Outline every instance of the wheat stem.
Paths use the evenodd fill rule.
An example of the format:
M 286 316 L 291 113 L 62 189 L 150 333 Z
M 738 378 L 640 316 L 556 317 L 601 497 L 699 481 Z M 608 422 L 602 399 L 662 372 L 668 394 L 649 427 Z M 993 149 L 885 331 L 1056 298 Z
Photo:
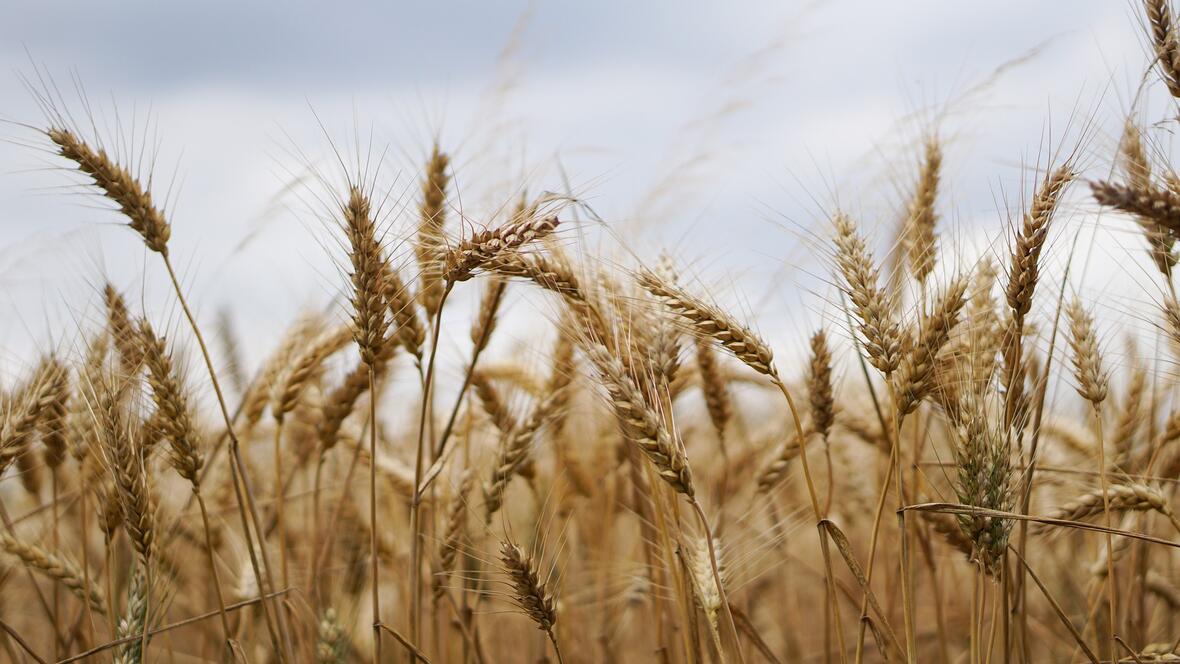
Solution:
M 422 403 L 419 417 L 415 464 L 414 489 L 410 510 L 411 553 L 410 557 L 411 591 L 411 638 L 415 643 L 419 642 L 421 601 L 421 576 L 420 509 L 423 492 L 422 488 L 426 441 L 425 437 L 430 397 L 433 385 L 443 309 L 455 282 L 448 279 L 441 296 L 435 316 L 430 351 L 423 383 Z M 416 657 L 411 652 L 411 664 Z
M 786 400 L 800 445 L 800 457 L 809 496 L 814 514 L 825 566 L 825 580 L 832 610 L 836 610 L 838 600 L 826 533 L 822 525 L 823 517 L 807 457 L 807 440 L 798 411 L 790 391 L 777 375 L 772 375 L 772 381 Z M 838 641 L 843 645 L 844 641 L 843 627 L 838 619 L 834 621 Z M 841 661 L 846 663 L 846 649 L 840 648 Z M 727 606 L 727 615 L 732 618 Z
M 373 655 L 375 664 L 380 664 L 382 652 L 380 600 L 379 566 L 377 540 L 377 497 L 376 472 L 377 462 L 376 389 L 375 366 L 369 364 L 369 450 L 370 454 L 369 471 L 370 544 L 371 607 L 373 616 Z
M 245 507 L 248 511 L 258 537 L 258 547 L 263 565 L 266 570 L 265 580 L 254 560 L 256 577 L 263 588 L 268 581 L 271 585 L 271 591 L 274 592 L 273 583 L 274 577 L 271 571 L 264 538 L 246 469 L 241 457 L 239 440 L 234 430 L 233 419 L 230 414 L 206 343 L 181 287 L 168 253 L 163 251 L 160 254 L 181 307 L 198 343 L 230 441 L 231 455 L 245 493 L 246 502 Z M 275 599 L 271 604 L 275 609 L 279 631 L 283 639 L 282 648 L 277 642 L 275 646 L 281 662 L 288 661 L 291 639 L 279 602 Z M 248 532 L 247 528 L 247 545 L 250 546 Z M 244 508 L 239 504 L 239 510 Z

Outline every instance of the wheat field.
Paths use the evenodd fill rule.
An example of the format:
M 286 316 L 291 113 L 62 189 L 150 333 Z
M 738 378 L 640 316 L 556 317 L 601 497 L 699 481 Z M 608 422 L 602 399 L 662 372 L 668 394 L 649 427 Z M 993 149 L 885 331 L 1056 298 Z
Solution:
M 45 157 L 62 181 L 117 220 L 119 238 L 146 255 L 143 279 L 168 291 L 175 307 L 158 312 L 120 285 L 99 277 L 88 314 L 53 335 L 0 393 L 0 662 L 53 662 L 422 662 L 726 662 L 1180 662 L 1180 521 L 1173 508 L 1180 475 L 1180 302 L 1173 273 L 1180 259 L 1180 182 L 1166 150 L 1180 100 L 1180 26 L 1167 0 L 1135 4 L 1144 49 L 1142 84 L 1170 100 L 1157 118 L 1135 106 L 1112 141 L 1094 140 L 1085 118 L 1021 171 L 1026 187 L 1013 214 L 994 219 L 995 242 L 979 253 L 956 241 L 945 186 L 947 133 L 933 121 L 916 141 L 893 226 L 832 203 L 798 240 L 822 258 L 827 292 L 806 292 L 823 323 L 798 336 L 761 323 L 779 314 L 703 284 L 690 256 L 631 252 L 621 232 L 590 241 L 586 232 L 610 226 L 583 197 L 561 188 L 513 187 L 497 208 L 475 214 L 466 208 L 447 144 L 436 142 L 409 186 L 390 187 L 372 147 L 349 150 L 347 137 L 329 137 L 338 158 L 302 184 L 338 266 L 333 292 L 270 339 L 192 307 L 171 236 L 201 232 L 173 222 L 171 198 L 122 139 L 88 120 L 89 100 L 71 101 L 39 68 L 26 80 L 43 116 L 13 125 L 22 146 Z M 1077 211 L 1130 223 L 1151 319 L 1107 316 L 1046 259 L 1051 252 L 1084 271 L 1083 248 L 1060 230 Z M 243 359 L 241 336 L 268 350 L 260 363 Z M 519 344 L 498 343 L 509 324 Z

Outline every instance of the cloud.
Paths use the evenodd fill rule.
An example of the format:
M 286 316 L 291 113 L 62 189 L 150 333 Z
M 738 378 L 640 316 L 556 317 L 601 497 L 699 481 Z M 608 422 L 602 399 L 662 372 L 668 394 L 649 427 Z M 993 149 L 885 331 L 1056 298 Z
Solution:
M 96 4 L 32 3 L 9 13 L 0 31 L 0 69 L 30 74 L 27 51 L 65 85 L 76 68 L 98 107 L 150 110 L 160 126 L 160 176 L 181 175 L 174 213 L 176 250 L 204 316 L 228 302 L 267 338 L 302 306 L 325 303 L 340 285 L 329 231 L 297 203 L 275 208 L 275 198 L 302 167 L 284 149 L 297 145 L 321 166 L 332 163 L 320 120 L 335 142 L 348 143 L 356 132 L 390 148 L 386 172 L 398 192 L 411 185 L 435 132 L 454 150 L 465 210 L 477 217 L 515 192 L 527 174 L 529 190 L 564 187 L 557 163 L 603 217 L 623 228 L 639 210 L 647 215 L 640 253 L 670 244 L 747 302 L 783 297 L 766 289 L 822 288 L 823 256 L 802 242 L 809 230 L 821 233 L 833 186 L 883 242 L 914 165 L 916 137 L 941 108 L 1013 58 L 1045 45 L 1032 61 L 1008 71 L 979 97 L 953 104 L 942 125 L 948 145 L 944 220 L 999 230 L 1029 179 L 1022 166 L 1035 163 L 1048 139 L 1061 141 L 1069 121 L 1095 120 L 1090 145 L 1110 138 L 1147 62 L 1138 25 L 1125 4 L 1087 0 L 1064 12 L 1050 3 L 778 3 L 537 3 L 506 80 L 499 56 L 526 2 L 381 3 L 211 2 L 193 4 L 118 2 Z M 47 189 L 71 181 L 58 172 L 30 171 L 49 159 L 21 145 L 2 143 L 0 152 L 0 242 L 15 250 L 0 254 L 0 275 L 21 292 L 21 306 L 64 300 L 54 323 L 60 326 L 91 294 L 51 284 L 63 273 L 82 285 L 110 276 L 133 287 L 145 261 L 132 235 L 85 197 L 57 197 Z M 0 75 L 0 117 L 36 123 L 40 117 L 16 74 Z M 491 105 L 487 92 L 502 80 L 514 81 L 503 98 Z M 36 140 L 28 131 L 10 125 L 0 132 L 17 141 Z M 796 337 L 815 319 L 809 314 L 787 325 Z M 166 291 L 150 291 L 156 304 L 169 309 Z M 0 339 L 26 335 L 13 324 Z M 252 233 L 258 238 L 242 252 L 236 247 Z M 658 185 L 657 205 L 643 206 Z

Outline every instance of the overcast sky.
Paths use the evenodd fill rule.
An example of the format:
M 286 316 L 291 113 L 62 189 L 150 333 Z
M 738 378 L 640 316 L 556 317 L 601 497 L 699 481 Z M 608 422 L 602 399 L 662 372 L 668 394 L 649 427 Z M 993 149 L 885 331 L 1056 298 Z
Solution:
M 0 134 L 0 338 L 6 363 L 51 327 L 61 340 L 95 309 L 95 289 L 108 277 L 147 305 L 154 319 L 175 320 L 159 267 L 117 217 L 82 191 L 45 149 L 43 138 L 17 123 L 41 126 L 45 119 L 23 81 L 49 74 L 76 118 L 86 116 L 74 84 L 81 81 L 103 138 L 132 135 L 155 158 L 154 187 L 161 198 L 170 191 L 174 254 L 204 319 L 230 305 L 254 357 L 300 308 L 327 305 L 343 286 L 338 242 L 318 217 L 308 169 L 336 174 L 331 148 L 383 155 L 380 185 L 396 199 L 412 190 L 433 138 L 453 153 L 459 196 L 451 202 L 477 223 L 521 191 L 573 190 L 611 229 L 601 249 L 619 255 L 620 241 L 646 260 L 666 246 L 722 301 L 758 316 L 760 329 L 780 345 L 797 346 L 825 310 L 825 263 L 812 238 L 838 201 L 884 242 L 914 176 L 921 134 L 936 127 L 946 146 L 941 242 L 947 252 L 985 245 L 1002 231 L 1048 151 L 1082 146 L 1090 175 L 1108 171 L 1117 136 L 1149 62 L 1136 2 L 1111 0 L 952 2 L 535 2 L 323 3 L 210 0 L 203 2 L 12 3 L 0 23 Z M 1114 222 L 1093 246 L 1088 293 L 1121 314 L 1159 298 L 1143 280 L 1140 240 Z M 1093 229 L 1095 219 L 1079 209 L 1056 243 L 1055 256 L 1063 256 L 1076 229 Z M 1153 77 L 1146 106 L 1163 108 L 1165 93 Z M 410 219 L 390 216 L 394 237 L 404 233 Z

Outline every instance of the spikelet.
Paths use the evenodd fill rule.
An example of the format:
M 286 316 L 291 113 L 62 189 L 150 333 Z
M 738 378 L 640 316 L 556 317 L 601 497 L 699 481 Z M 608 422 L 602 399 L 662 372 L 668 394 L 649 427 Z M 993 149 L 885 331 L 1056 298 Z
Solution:
M 487 269 L 503 276 L 521 278 L 531 281 L 544 290 L 555 292 L 572 301 L 585 302 L 588 298 L 577 275 L 562 261 L 539 254 L 508 253 L 499 255 L 489 260 L 486 265 Z
M 1157 448 L 1162 450 L 1160 459 L 1154 464 L 1160 475 L 1166 477 L 1175 477 L 1180 474 L 1180 446 L 1174 444 L 1180 438 L 1180 411 L 1173 410 L 1169 415 L 1165 423 L 1164 430 L 1160 435 L 1156 444 Z
M 25 452 L 18 455 L 15 460 L 17 469 L 16 474 L 20 480 L 23 487 L 32 499 L 39 501 L 41 490 L 43 486 L 43 467 L 31 446 Z
M 841 411 L 841 416 L 837 423 L 841 428 L 867 444 L 879 450 L 885 454 L 889 454 L 891 447 L 891 443 L 877 420 L 855 414 L 849 409 Z
M 996 266 L 989 258 L 983 262 L 976 271 L 967 308 L 965 325 L 960 325 L 962 342 L 951 355 L 955 357 L 967 357 L 966 374 L 958 379 L 973 384 L 988 384 L 995 373 L 997 365 L 997 354 L 1001 341 L 1001 323 L 993 294 L 996 278 Z
M 594 494 L 594 481 L 589 477 L 583 464 L 575 457 L 571 448 L 572 439 L 567 428 L 574 391 L 574 380 L 577 370 L 573 324 L 567 316 L 559 323 L 557 340 L 551 356 L 552 364 L 549 380 L 544 384 L 543 391 L 558 395 L 549 424 L 549 434 L 556 462 L 555 470 L 568 478 L 573 489 L 580 495 L 588 497 Z
M 1144 148 L 1140 130 L 1129 118 L 1119 145 L 1122 167 L 1131 189 L 1144 190 L 1151 187 L 1151 166 Z M 1178 261 L 1174 249 L 1176 233 L 1151 219 L 1141 216 L 1135 216 L 1148 244 L 1149 255 L 1159 271 L 1166 277 L 1170 277 L 1172 270 Z
M 95 471 L 100 469 L 95 460 L 95 454 L 98 449 L 99 440 L 96 422 L 89 404 L 96 385 L 100 382 L 109 351 L 109 337 L 104 331 L 91 336 L 78 377 L 78 398 L 71 399 L 67 420 L 70 454 L 83 470 Z M 84 473 L 84 487 L 89 487 L 90 483 Z
M 931 525 L 934 531 L 939 534 L 948 545 L 964 554 L 970 561 L 975 555 L 974 543 L 964 532 L 961 522 L 949 514 L 937 512 L 921 511 L 919 513 L 924 521 Z
M 1144 576 L 1143 582 L 1145 590 L 1163 601 L 1171 611 L 1180 610 L 1180 589 L 1165 576 L 1154 570 L 1148 570 Z
M 1112 540 L 1111 545 L 1111 559 L 1116 563 L 1123 559 L 1130 550 L 1134 540 L 1124 537 L 1120 537 Z M 1099 556 L 1091 566 L 1089 570 L 1092 575 L 1100 579 L 1107 577 L 1109 573 L 1110 567 L 1107 562 L 1108 559 L 1106 547 L 1100 547 L 1099 552 Z M 1127 519 L 1125 516 L 1124 521 L 1124 527 L 1131 524 L 1126 523 Z
M 1174 645 L 1174 641 L 1170 641 L 1150 644 L 1144 647 L 1142 651 L 1135 655 L 1122 658 L 1119 660 L 1119 664 L 1175 664 L 1180 663 L 1180 656 L 1172 652 Z
M 378 450 L 375 469 L 379 477 L 383 478 L 397 494 L 408 497 L 414 495 L 414 469 L 395 456 L 384 453 Z M 367 465 L 372 461 L 367 445 L 358 445 L 355 440 L 347 440 L 346 446 L 358 455 L 359 459 Z M 430 501 L 430 496 L 420 498 L 425 503 Z
M 1131 366 L 1125 394 L 1121 401 L 1115 422 L 1115 426 L 1109 440 L 1111 447 L 1115 453 L 1109 464 L 1114 468 L 1129 472 L 1134 472 L 1134 456 L 1136 439 L 1144 417 L 1145 396 L 1148 378 L 1146 369 L 1137 357 L 1133 343 L 1129 343 L 1128 354 Z
M 1174 351 L 1180 355 L 1180 303 L 1174 298 L 1169 295 L 1165 295 L 1161 309 L 1162 316 L 1164 320 L 1164 331 L 1168 336 Z
M 243 398 L 242 417 L 244 424 L 243 431 L 249 431 L 258 423 L 270 402 L 279 378 L 296 356 L 309 340 L 314 338 L 325 323 L 320 316 L 303 316 L 298 319 L 285 334 L 282 341 L 266 360 L 261 369 L 249 386 Z
M 547 394 L 555 395 L 554 412 L 551 423 L 551 428 L 557 436 L 564 425 L 571 397 L 573 380 L 576 371 L 575 354 L 575 345 L 570 323 L 564 320 L 559 326 L 558 335 L 552 355 L 552 367 L 550 376 L 544 388 Z
M 128 218 L 130 227 L 142 236 L 146 246 L 152 251 L 167 255 L 171 229 L 162 211 L 156 207 L 151 195 L 129 171 L 109 156 L 104 149 L 94 150 L 72 131 L 61 128 L 51 128 L 45 132 L 49 139 L 58 147 L 60 155 L 74 162 L 82 172 L 90 176 L 105 195 L 119 206 L 121 212 Z
M 498 255 L 486 264 L 487 270 L 503 276 L 525 279 L 542 289 L 560 295 L 575 319 L 591 338 L 600 343 L 613 343 L 610 328 L 599 306 L 583 286 L 579 277 L 563 256 L 554 257 L 537 254 L 522 254 L 514 252 Z
M 129 378 L 137 374 L 142 360 L 140 356 L 141 350 L 137 334 L 135 330 L 124 298 L 113 285 L 107 283 L 104 288 L 104 298 L 107 314 L 107 331 L 113 341 L 117 354 L 124 378 Z
M 249 387 L 249 382 L 245 372 L 245 363 L 241 355 L 241 343 L 236 333 L 233 319 L 229 309 L 223 308 L 218 311 L 215 330 L 221 351 L 224 357 L 224 367 L 231 383 L 238 394 L 244 396 Z
M 504 402 L 498 390 L 483 371 L 474 371 L 471 377 L 471 386 L 483 409 L 488 415 L 492 422 L 501 433 L 508 434 L 516 428 L 516 419 Z
M 339 441 L 339 433 L 344 421 L 352 411 L 360 397 L 369 389 L 369 368 L 361 361 L 328 395 L 324 403 L 322 417 L 317 429 L 322 452 L 332 449 Z
M 123 520 L 122 506 L 119 500 L 118 493 L 112 482 L 103 482 L 96 487 L 95 491 L 97 508 L 98 524 L 104 535 L 106 542 L 110 543 L 116 534 Z
M 341 427 L 345 419 L 350 415 L 361 396 L 368 391 L 370 381 L 368 365 L 361 361 L 345 376 L 341 383 L 331 390 L 323 400 L 321 416 L 316 426 L 316 432 L 323 453 L 338 444 Z M 394 344 L 383 345 L 382 356 L 377 358 L 376 373 L 374 377 L 377 381 L 383 380 L 387 373 L 393 356 L 398 346 Z
M 1151 182 L 1151 167 L 1142 140 L 1142 134 L 1139 127 L 1129 118 L 1124 125 L 1124 129 L 1119 146 L 1122 168 L 1130 185 L 1136 188 L 1143 188 L 1149 186 Z

